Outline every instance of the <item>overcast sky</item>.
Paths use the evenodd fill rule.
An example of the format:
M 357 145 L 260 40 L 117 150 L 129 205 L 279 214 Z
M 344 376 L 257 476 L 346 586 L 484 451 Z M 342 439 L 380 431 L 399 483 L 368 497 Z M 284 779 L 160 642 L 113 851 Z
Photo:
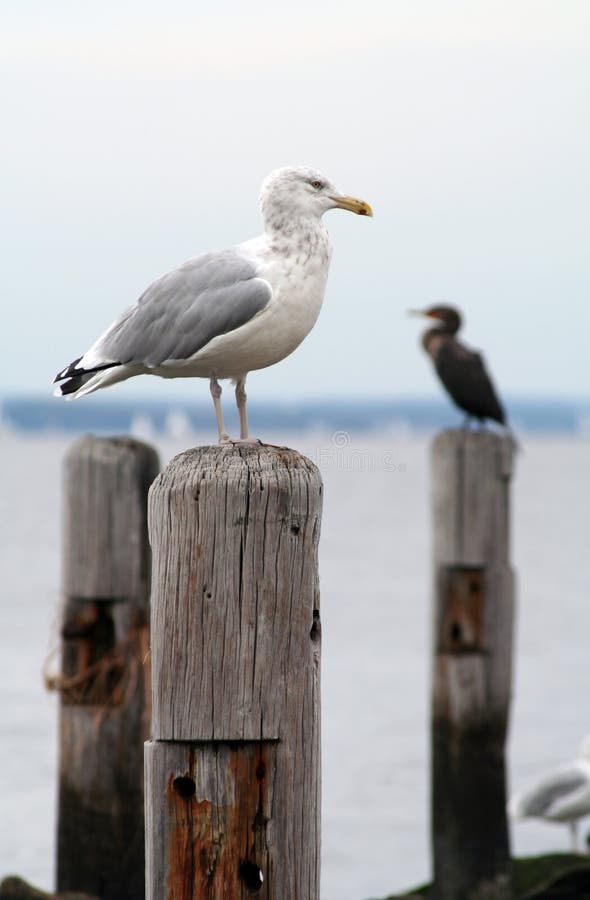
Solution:
M 85 351 L 102 330 L 158 275 L 199 252 L 228 246 L 259 233 L 258 189 L 263 176 L 276 166 L 305 163 L 321 169 L 344 191 L 369 200 L 376 216 L 370 221 L 336 210 L 326 215 L 335 249 L 325 302 L 318 324 L 296 353 L 277 367 L 250 376 L 250 396 L 287 397 L 435 394 L 438 389 L 417 340 L 422 323 L 406 318 L 405 309 L 445 300 L 461 306 L 466 316 L 465 340 L 483 350 L 503 393 L 590 395 L 590 255 L 590 3 L 586 0 L 464 0 L 365 0 L 361 2 L 218 2 L 204 15 L 193 1 L 102 3 L 18 1 L 3 17 L 0 29 L 0 67 L 2 207 L 2 392 L 48 392 L 54 372 Z M 111 396 L 191 394 L 205 398 L 206 384 L 141 378 L 111 389 Z

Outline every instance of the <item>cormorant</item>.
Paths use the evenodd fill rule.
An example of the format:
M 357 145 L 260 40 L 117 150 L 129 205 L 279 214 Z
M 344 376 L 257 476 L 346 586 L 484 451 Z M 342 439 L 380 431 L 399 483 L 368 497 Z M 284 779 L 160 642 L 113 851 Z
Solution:
M 427 329 L 422 336 L 422 345 L 433 361 L 438 376 L 455 404 L 467 414 L 467 423 L 473 416 L 482 423 L 486 418 L 507 426 L 506 415 L 480 354 L 464 346 L 456 337 L 462 323 L 461 316 L 458 310 L 450 306 L 440 305 L 421 310 L 411 310 L 412 315 L 421 315 L 438 320 L 438 324 L 434 327 Z

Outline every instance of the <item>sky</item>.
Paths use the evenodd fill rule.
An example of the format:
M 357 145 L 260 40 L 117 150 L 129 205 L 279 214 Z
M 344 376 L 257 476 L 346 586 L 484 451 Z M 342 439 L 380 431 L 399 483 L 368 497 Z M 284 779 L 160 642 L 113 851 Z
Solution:
M 422 322 L 406 317 L 406 309 L 446 300 L 463 309 L 465 341 L 483 351 L 502 394 L 590 396 L 590 269 L 590 4 L 585 0 L 465 0 L 376 0 L 286 4 L 256 0 L 246 4 L 220 0 L 206 13 L 193 2 L 44 3 L 21 0 L 1 15 L 0 49 L 2 308 L 0 393 L 47 394 L 54 374 L 82 352 L 155 277 L 198 253 L 234 244 L 260 233 L 259 186 L 267 172 L 281 165 L 309 164 L 325 172 L 343 191 L 367 199 L 375 211 L 371 221 L 335 209 L 325 216 L 335 247 L 325 302 L 317 325 L 297 352 L 276 367 L 249 376 L 251 398 L 434 396 L 440 391 L 418 341 Z M 208 395 L 205 383 L 182 380 L 170 382 L 143 376 L 109 390 L 120 398 Z

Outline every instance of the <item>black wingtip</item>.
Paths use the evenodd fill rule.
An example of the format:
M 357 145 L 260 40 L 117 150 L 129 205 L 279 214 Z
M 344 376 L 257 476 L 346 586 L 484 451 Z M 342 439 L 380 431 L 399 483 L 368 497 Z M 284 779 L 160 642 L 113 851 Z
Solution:
M 74 393 L 83 386 L 88 379 L 89 376 L 84 377 L 84 375 L 73 377 L 62 383 L 59 387 L 62 396 L 66 396 Z
M 80 373 L 76 371 L 76 367 L 82 358 L 83 357 L 78 357 L 64 369 L 57 373 L 55 377 L 53 382 L 54 384 L 67 378 Z
M 60 382 L 70 378 L 75 379 L 86 376 L 86 378 L 90 377 L 96 373 L 121 365 L 117 362 L 110 362 L 95 366 L 88 369 L 76 367 L 82 358 L 81 356 L 71 363 L 68 367 L 57 374 L 53 383 Z

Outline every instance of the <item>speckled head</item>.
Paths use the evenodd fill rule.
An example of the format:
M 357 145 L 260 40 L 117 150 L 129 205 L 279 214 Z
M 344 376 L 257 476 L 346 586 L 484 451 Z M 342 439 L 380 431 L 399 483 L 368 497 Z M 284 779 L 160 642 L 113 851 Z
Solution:
M 261 193 L 261 207 L 267 229 L 280 230 L 286 227 L 295 220 L 319 220 L 328 209 L 340 208 L 355 212 L 360 215 L 372 216 L 372 209 L 367 203 L 354 197 L 342 194 L 331 181 L 320 172 L 308 166 L 279 168 L 268 175 L 262 184 Z

